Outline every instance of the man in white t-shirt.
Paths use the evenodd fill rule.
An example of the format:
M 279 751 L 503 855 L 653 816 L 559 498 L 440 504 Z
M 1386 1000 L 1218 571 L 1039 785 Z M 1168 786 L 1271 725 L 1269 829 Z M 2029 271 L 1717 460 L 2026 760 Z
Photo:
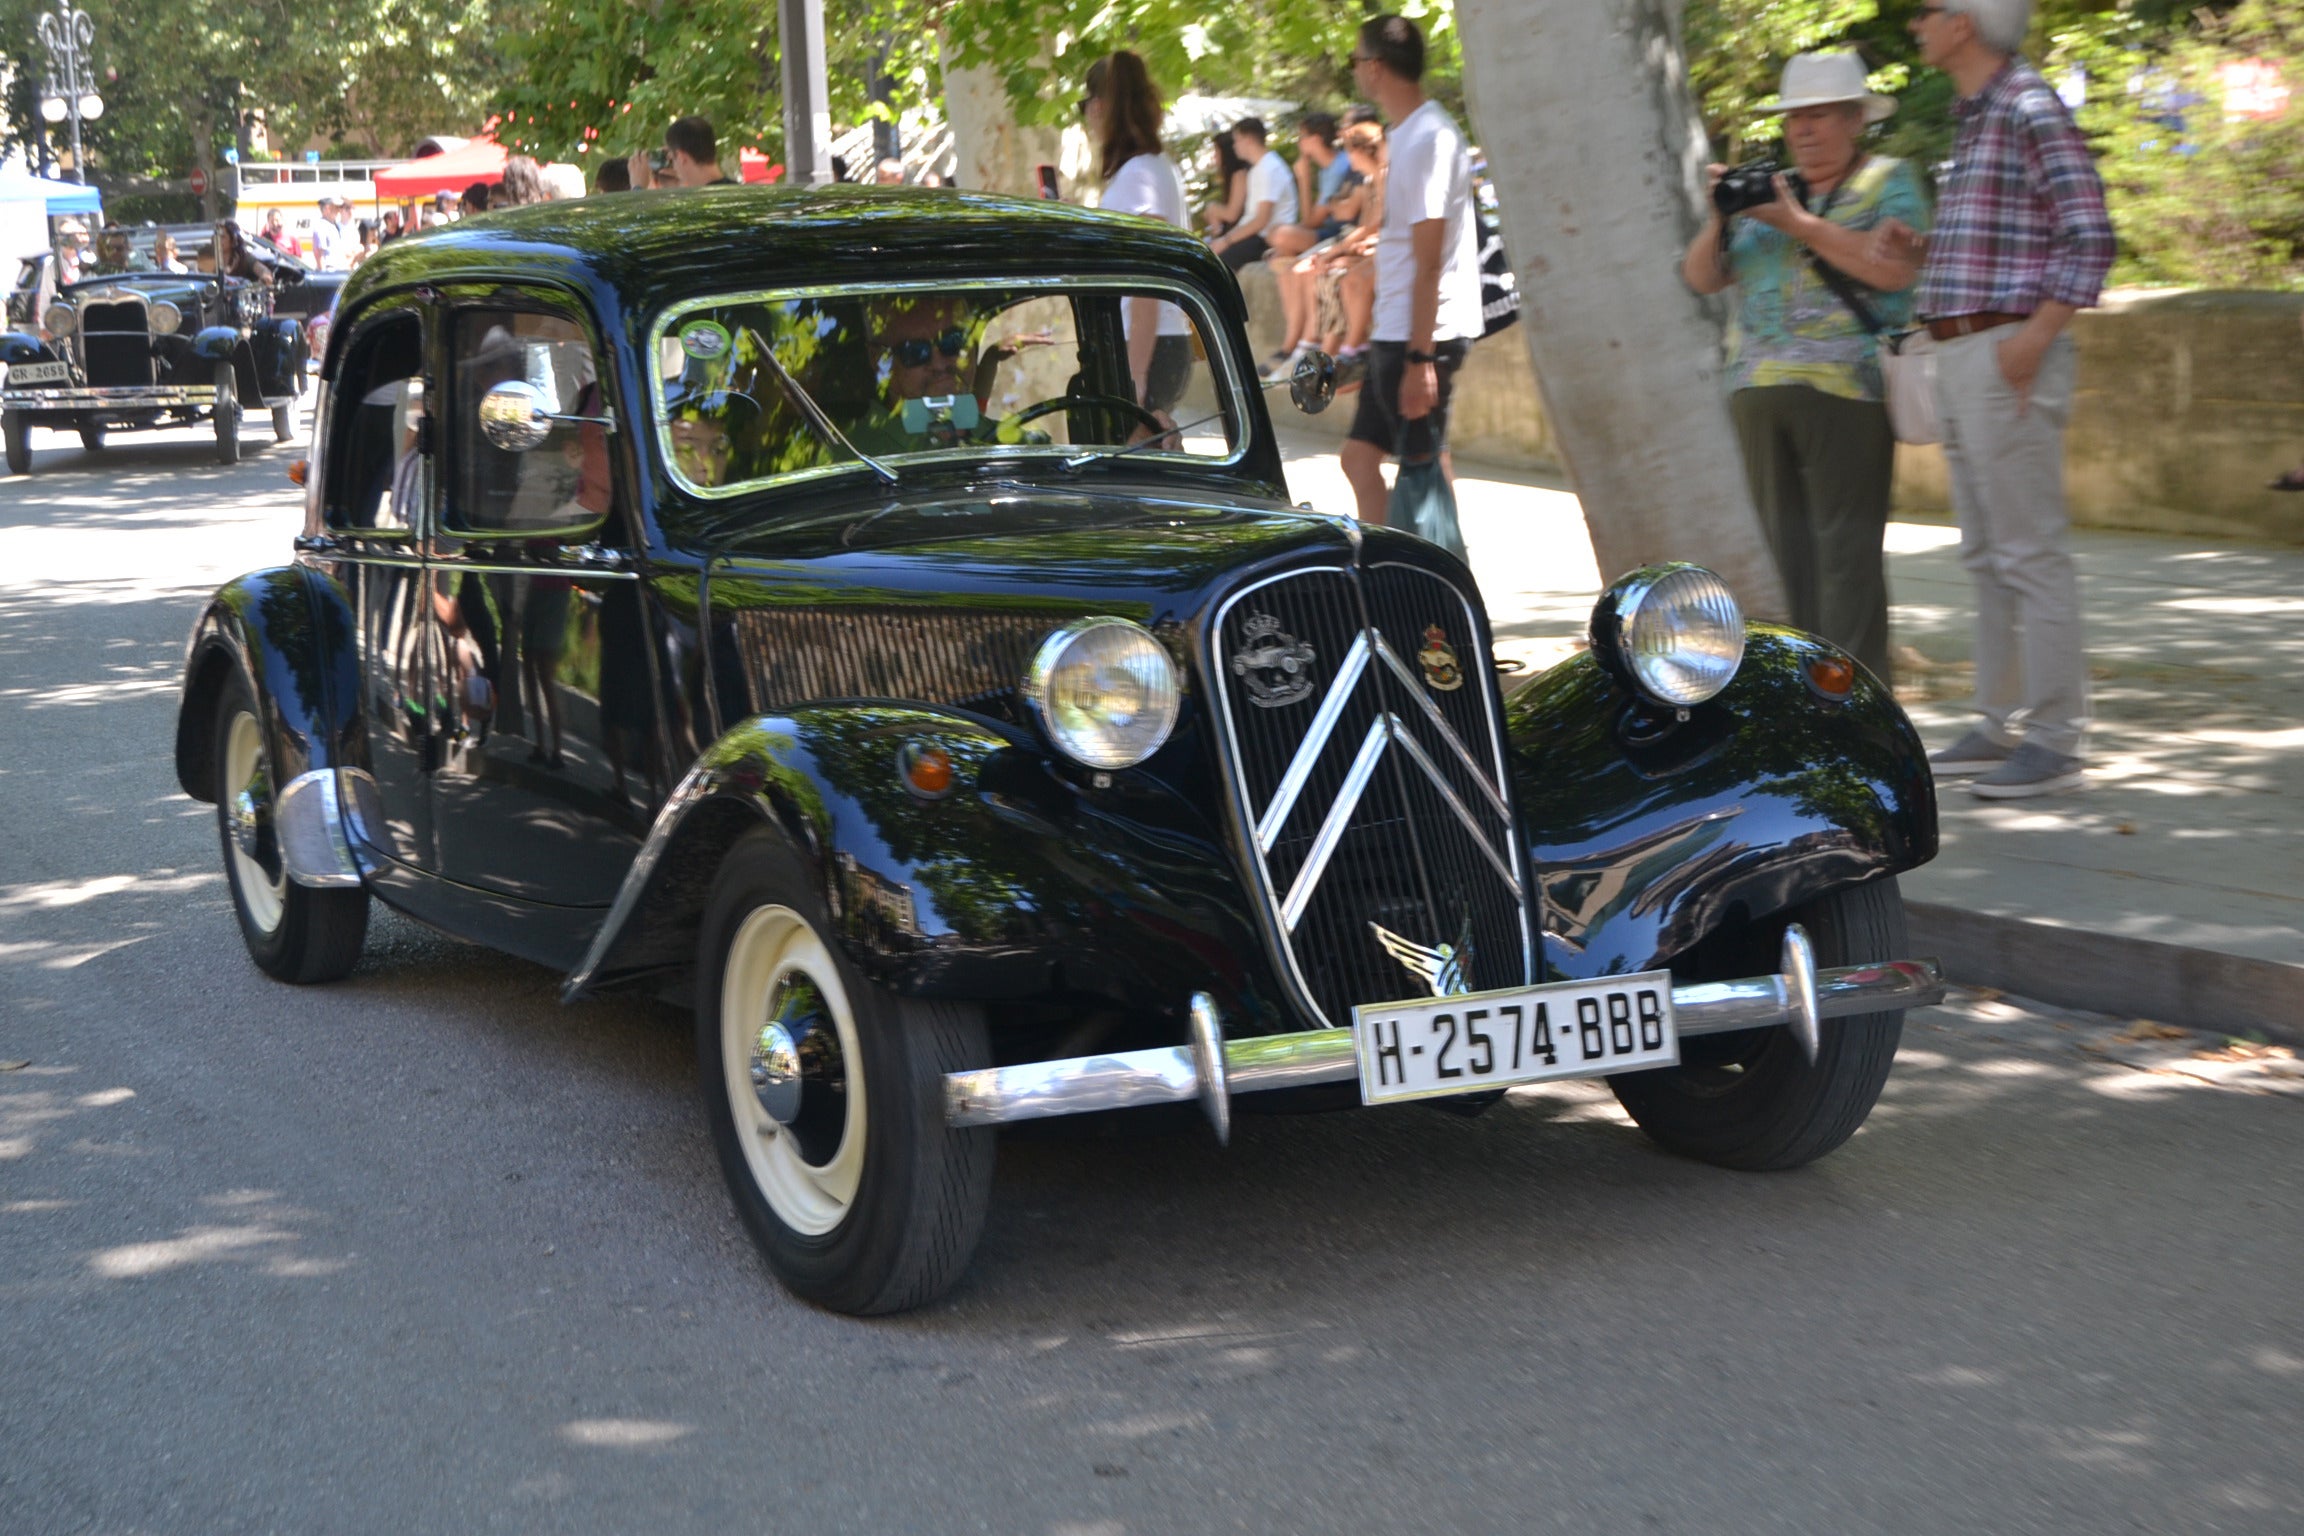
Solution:
M 1383 524 L 1388 497 L 1381 469 L 1386 457 L 1404 450 L 1418 459 L 1444 452 L 1453 376 L 1484 329 L 1469 142 L 1452 117 L 1421 91 L 1425 44 L 1413 22 L 1388 14 L 1362 24 L 1353 58 L 1355 82 L 1392 123 L 1383 216 L 1375 256 L 1375 302 L 1367 378 L 1341 459 L 1364 523 Z
M 1266 127 L 1259 118 L 1244 118 L 1231 130 L 1235 151 L 1249 167 L 1243 217 L 1210 245 L 1230 269 L 1237 273 L 1268 251 L 1266 233 L 1297 222 L 1300 211 L 1294 174 L 1285 158 L 1268 147 Z

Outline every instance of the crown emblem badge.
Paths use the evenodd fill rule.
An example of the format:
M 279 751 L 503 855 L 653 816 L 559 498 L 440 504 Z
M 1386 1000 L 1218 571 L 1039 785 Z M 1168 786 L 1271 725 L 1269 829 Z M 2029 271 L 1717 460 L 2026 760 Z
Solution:
M 1464 678 L 1457 656 L 1441 627 L 1435 624 L 1427 627 L 1418 656 L 1424 680 L 1435 691 L 1455 691 L 1462 686 Z

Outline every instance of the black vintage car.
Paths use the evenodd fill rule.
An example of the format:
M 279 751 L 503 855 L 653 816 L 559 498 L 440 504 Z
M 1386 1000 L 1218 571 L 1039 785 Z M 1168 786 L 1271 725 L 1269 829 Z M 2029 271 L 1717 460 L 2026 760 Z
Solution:
M 0 429 L 10 472 L 31 473 L 30 429 L 75 430 L 88 450 L 97 450 L 113 430 L 150 430 L 212 420 L 221 463 L 238 462 L 241 422 L 248 409 L 269 409 L 276 441 L 287 442 L 294 430 L 294 405 L 305 387 L 308 352 L 302 321 L 278 310 L 274 288 L 251 280 L 149 270 L 88 273 L 45 297 L 41 281 L 19 286 L 27 302 L 11 305 L 11 329 L 0 336 L 0 362 L 6 363 L 6 385 L 0 389 Z M 291 292 L 300 272 L 283 274 Z
M 1637 1122 L 1668 1148 L 1740 1169 L 1793 1167 L 1845 1141 L 1876 1101 L 1908 1009 L 1941 995 L 1934 967 L 1908 959 L 1895 877 L 1936 850 L 1934 791 L 1917 736 L 1884 687 L 1821 639 L 1745 620 L 1718 579 L 1690 565 L 1631 572 L 1601 597 L 1585 653 L 1504 698 L 1471 572 L 1420 539 L 1290 505 L 1235 286 L 1202 243 L 1153 223 L 962 193 L 715 188 L 525 207 L 390 245 L 354 274 L 328 352 L 297 560 L 222 588 L 192 633 L 175 751 L 185 791 L 214 805 L 243 939 L 266 972 L 309 984 L 354 970 L 372 900 L 566 973 L 565 994 L 646 985 L 693 1006 L 705 1105 L 737 1211 L 785 1283 L 830 1308 L 886 1312 L 937 1296 L 964 1268 L 989 1201 L 994 1126 L 1030 1118 L 1198 1102 L 1223 1137 L 1235 1108 L 1322 1108 L 1429 1098 L 1474 1111 L 1517 1082 L 1606 1075 Z M 1301 404 L 1325 403 L 1317 361 L 1292 382 Z

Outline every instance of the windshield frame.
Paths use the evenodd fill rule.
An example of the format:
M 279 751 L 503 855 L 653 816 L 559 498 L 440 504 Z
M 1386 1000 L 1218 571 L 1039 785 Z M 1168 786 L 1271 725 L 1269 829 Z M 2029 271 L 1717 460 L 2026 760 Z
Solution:
M 678 301 L 660 311 L 649 326 L 644 349 L 650 436 L 664 473 L 684 495 L 706 502 L 756 495 L 839 476 L 874 473 L 864 460 L 814 466 L 723 486 L 698 486 L 681 474 L 671 439 L 671 423 L 663 408 L 662 346 L 680 321 L 700 310 L 751 303 L 928 292 L 1121 292 L 1177 302 L 1200 333 L 1219 392 L 1218 405 L 1239 430 L 1229 454 L 1222 458 L 1171 451 L 1133 453 L 1127 462 L 1170 465 L 1191 472 L 1241 470 L 1254 443 L 1255 418 L 1240 374 L 1241 361 L 1206 290 L 1170 275 L 1146 272 L 1059 276 L 968 275 L 956 278 L 802 284 L 716 293 Z M 975 444 L 876 456 L 902 476 L 907 468 L 933 473 L 957 467 L 1045 463 L 1061 467 L 1088 445 Z

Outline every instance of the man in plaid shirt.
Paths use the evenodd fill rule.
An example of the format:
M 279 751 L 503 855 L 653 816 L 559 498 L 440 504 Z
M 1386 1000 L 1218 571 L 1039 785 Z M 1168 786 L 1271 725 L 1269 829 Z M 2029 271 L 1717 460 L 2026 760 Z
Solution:
M 1983 723 L 1930 760 L 1939 775 L 1973 775 L 1976 795 L 2005 800 L 2079 786 L 2089 696 L 2079 597 L 2063 487 L 2064 434 L 2073 397 L 2075 362 L 2067 327 L 2076 311 L 2095 305 L 2116 250 L 2100 179 L 2068 111 L 2035 69 L 2018 54 L 2030 21 L 2032 0 L 1928 0 L 1909 23 L 1924 62 L 1946 73 L 1958 94 L 1954 155 L 1929 238 L 1888 220 L 1874 234 L 1880 252 L 1924 257 L 1916 309 L 1938 344 L 1935 385 L 1965 564 L 1977 584 L 1976 706 Z

